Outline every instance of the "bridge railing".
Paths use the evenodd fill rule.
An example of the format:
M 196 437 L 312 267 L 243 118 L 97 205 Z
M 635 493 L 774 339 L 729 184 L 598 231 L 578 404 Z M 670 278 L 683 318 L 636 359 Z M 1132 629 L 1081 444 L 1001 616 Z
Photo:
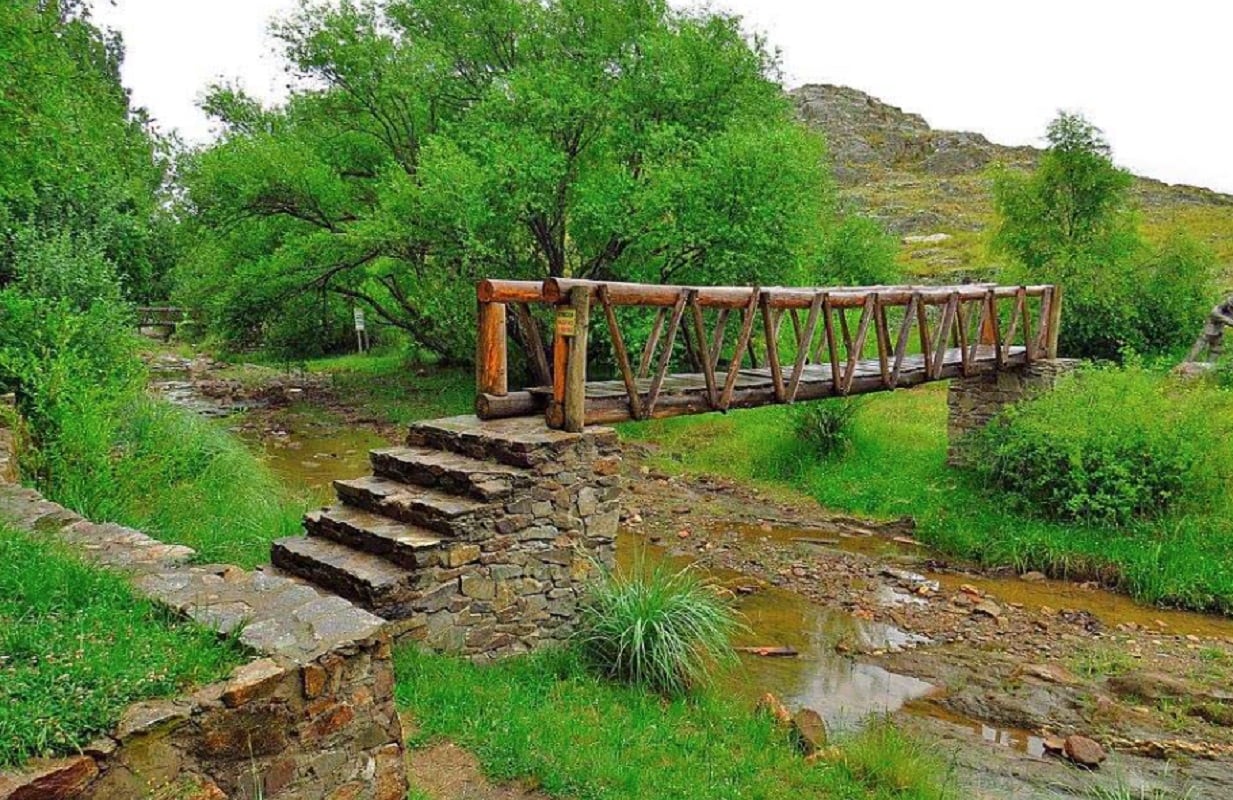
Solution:
M 579 431 L 584 425 L 704 412 L 882 390 L 1056 356 L 1062 300 L 1059 286 L 952 285 L 788 288 L 672 286 L 559 279 L 541 281 L 486 280 L 478 284 L 477 414 L 486 419 L 544 413 L 550 427 Z M 618 379 L 599 387 L 588 364 L 591 326 L 606 325 L 610 348 L 604 348 Z M 510 339 L 522 345 L 534 385 L 524 391 L 509 391 Z M 632 349 L 628 331 L 646 332 L 640 347 Z M 689 374 L 671 373 L 673 362 L 689 364 Z M 653 316 L 648 325 L 635 319 L 638 308 Z
M 163 326 L 173 326 L 183 323 L 186 319 L 187 313 L 183 308 L 166 306 L 137 307 L 135 310 L 138 327 Z

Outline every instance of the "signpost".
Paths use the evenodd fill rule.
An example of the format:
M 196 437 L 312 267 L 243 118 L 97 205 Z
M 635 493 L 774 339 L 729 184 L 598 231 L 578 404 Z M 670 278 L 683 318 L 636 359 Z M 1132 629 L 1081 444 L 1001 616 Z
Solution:
M 357 339 L 358 350 L 361 354 L 367 352 L 370 344 L 366 329 L 364 310 L 358 306 L 354 310 L 354 322 Z

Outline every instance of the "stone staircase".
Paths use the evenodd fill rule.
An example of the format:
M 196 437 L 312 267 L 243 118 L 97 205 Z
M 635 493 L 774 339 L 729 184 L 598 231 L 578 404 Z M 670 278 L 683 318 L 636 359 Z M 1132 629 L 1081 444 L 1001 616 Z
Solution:
M 339 503 L 305 516 L 306 535 L 273 542 L 271 557 L 274 566 L 348 599 L 386 619 L 399 621 L 395 632 L 438 649 L 477 655 L 531 649 L 544 638 L 558 638 L 567 632 L 581 584 L 596 563 L 611 563 L 616 528 L 619 462 L 615 434 L 603 428 L 572 435 L 547 429 L 539 418 L 482 422 L 474 417 L 457 417 L 414 424 L 404 446 L 371 451 L 372 476 L 334 482 Z

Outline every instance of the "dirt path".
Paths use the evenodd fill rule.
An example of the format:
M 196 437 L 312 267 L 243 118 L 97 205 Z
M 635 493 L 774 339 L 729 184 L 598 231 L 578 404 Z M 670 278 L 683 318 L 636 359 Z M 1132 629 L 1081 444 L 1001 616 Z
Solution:
M 417 792 L 433 800 L 548 800 L 546 795 L 515 785 L 498 785 L 491 782 L 482 774 L 478 760 L 469 752 L 450 743 L 442 743 L 427 748 L 409 751 L 407 759 L 408 776 L 412 787 L 411 798 L 417 798 Z

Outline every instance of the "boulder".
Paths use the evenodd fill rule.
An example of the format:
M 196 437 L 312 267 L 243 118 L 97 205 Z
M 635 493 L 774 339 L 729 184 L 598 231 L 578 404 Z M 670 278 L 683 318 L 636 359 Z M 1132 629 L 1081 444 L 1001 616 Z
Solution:
M 1107 758 L 1107 754 L 1099 743 L 1087 737 L 1079 735 L 1073 735 L 1066 738 L 1063 745 L 1063 752 L 1069 760 L 1079 766 L 1090 769 L 1098 768 Z
M 812 756 L 827 745 L 828 735 L 825 722 L 819 713 L 812 709 L 805 708 L 798 711 L 791 719 L 791 737 L 794 744 L 800 753 L 805 756 Z

